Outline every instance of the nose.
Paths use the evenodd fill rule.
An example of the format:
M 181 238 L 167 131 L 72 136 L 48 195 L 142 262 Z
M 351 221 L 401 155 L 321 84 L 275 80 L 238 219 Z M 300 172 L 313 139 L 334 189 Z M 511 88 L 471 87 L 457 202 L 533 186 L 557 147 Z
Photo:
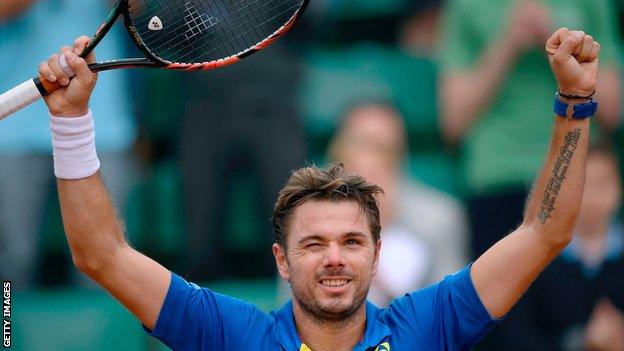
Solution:
M 327 248 L 325 258 L 325 266 L 331 267 L 335 267 L 344 266 L 344 258 L 343 254 L 342 249 L 337 243 L 331 243 Z

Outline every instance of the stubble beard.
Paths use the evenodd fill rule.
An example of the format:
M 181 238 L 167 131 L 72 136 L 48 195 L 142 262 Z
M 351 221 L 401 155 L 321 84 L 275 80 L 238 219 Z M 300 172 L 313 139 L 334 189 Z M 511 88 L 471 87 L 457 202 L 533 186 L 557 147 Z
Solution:
M 343 303 L 341 298 L 330 299 L 328 304 L 322 304 L 312 291 L 296 284 L 291 284 L 293 296 L 303 312 L 306 315 L 318 324 L 328 324 L 326 323 L 345 325 L 357 316 L 356 312 L 362 307 L 365 302 L 368 291 L 370 287 L 370 282 L 365 289 L 356 289 L 353 298 L 352 303 L 348 305 Z M 354 284 L 354 280 L 350 283 Z

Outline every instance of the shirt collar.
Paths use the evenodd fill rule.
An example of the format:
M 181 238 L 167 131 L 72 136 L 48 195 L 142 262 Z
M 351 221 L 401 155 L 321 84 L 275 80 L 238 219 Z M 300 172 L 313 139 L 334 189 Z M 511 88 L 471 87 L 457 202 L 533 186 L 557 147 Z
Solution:
M 300 351 L 307 350 L 302 343 L 297 332 L 294 317 L 292 301 L 288 301 L 280 310 L 272 313 L 276 321 L 276 326 L 275 331 L 277 340 L 282 347 L 287 351 Z M 389 328 L 380 317 L 381 310 L 373 304 L 367 301 L 366 304 L 366 319 L 367 323 L 364 338 L 354 349 L 358 351 L 367 349 L 381 344 L 391 333 Z
M 277 340 L 284 350 L 289 351 L 294 351 L 299 350 L 302 344 L 295 327 L 294 316 L 292 301 L 288 301 L 280 310 L 272 313 L 276 321 L 276 326 L 275 331 Z

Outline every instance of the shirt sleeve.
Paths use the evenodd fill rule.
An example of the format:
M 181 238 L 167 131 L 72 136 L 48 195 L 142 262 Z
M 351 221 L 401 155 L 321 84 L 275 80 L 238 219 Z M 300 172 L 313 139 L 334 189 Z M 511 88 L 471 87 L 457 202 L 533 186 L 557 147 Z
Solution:
M 242 301 L 222 295 L 188 282 L 173 273 L 170 286 L 154 329 L 150 334 L 161 341 L 173 350 L 202 350 L 235 349 L 249 337 L 249 329 L 259 332 L 261 328 L 268 328 L 267 320 L 269 317 L 254 306 Z
M 410 326 L 410 331 L 419 340 L 423 340 L 428 349 L 435 350 L 468 350 L 494 327 L 499 321 L 490 317 L 475 289 L 470 274 L 470 265 L 454 274 L 447 277 L 441 282 L 396 300 L 390 306 L 390 313 L 395 316 L 400 324 Z

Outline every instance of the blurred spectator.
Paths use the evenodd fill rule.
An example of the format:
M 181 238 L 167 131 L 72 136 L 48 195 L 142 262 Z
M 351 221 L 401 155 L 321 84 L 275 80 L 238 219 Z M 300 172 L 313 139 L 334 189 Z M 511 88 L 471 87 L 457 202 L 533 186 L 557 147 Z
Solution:
M 270 219 L 275 197 L 291 170 L 301 165 L 304 155 L 304 142 L 295 101 L 295 94 L 300 75 L 299 59 L 294 49 L 281 41 L 270 48 L 226 69 L 184 76 L 187 100 L 182 123 L 181 145 L 180 149 L 189 240 L 186 261 L 187 272 L 196 280 L 230 277 L 274 277 L 275 267 L 270 245 L 273 241 Z M 231 228 L 241 222 L 253 223 L 245 228 L 250 233 L 243 233 L 246 237 L 233 243 Z M 249 204 L 250 211 L 246 211 L 241 204 Z
M 440 22 L 442 17 L 444 0 L 410 0 L 405 12 L 407 15 L 403 20 L 399 32 L 399 46 L 416 56 L 423 57 L 430 57 L 434 56 L 434 50 L 438 43 Z
M 13 17 L 18 16 L 24 12 L 30 6 L 37 0 L 16 0 L 12 1 L 6 1 L 0 2 L 0 23 L 11 20 Z
M 41 102 L 23 110 L 0 122 L 0 259 L 0 278 L 13 281 L 16 291 L 30 287 L 36 279 L 36 265 L 41 256 L 41 243 L 39 237 L 47 195 L 53 184 L 51 145 L 47 110 Z M 110 1 L 98 0 L 65 0 L 35 1 L 14 0 L 2 2 L 0 9 L 22 9 L 22 13 L 2 14 L 0 18 L 8 18 L 0 24 L 0 57 L 15 58 L 0 68 L 0 91 L 4 92 L 35 74 L 37 65 L 64 45 L 71 45 L 78 35 L 92 33 L 110 10 Z M 131 182 L 132 159 L 130 151 L 135 135 L 135 127 L 127 95 L 127 84 L 123 70 L 101 74 L 93 105 L 94 115 L 100 116 L 96 121 L 98 128 L 98 152 L 105 166 L 102 171 L 106 183 L 120 210 L 124 211 L 125 197 Z M 117 26 L 98 48 L 98 58 L 112 58 L 123 57 L 121 34 Z
M 458 269 L 466 262 L 465 247 L 465 223 L 462 208 L 458 202 L 438 191 L 407 178 L 404 169 L 407 138 L 404 122 L 398 111 L 389 105 L 371 102 L 358 105 L 348 111 L 344 117 L 330 148 L 330 160 L 343 162 L 348 169 L 365 177 L 368 181 L 381 186 L 385 194 L 379 199 L 382 228 L 382 247 L 378 273 L 373 283 L 369 297 L 373 302 L 383 306 L 396 297 L 438 280 Z
M 590 350 L 595 351 L 624 351 L 624 244 L 624 230 L 617 216 L 621 203 L 622 184 L 615 154 L 607 145 L 603 144 L 590 147 L 587 162 L 587 175 L 582 207 L 575 230 L 575 237 L 561 257 L 545 270 L 502 326 L 506 342 L 497 349 L 511 350 L 556 351 Z
M 606 0 L 587 1 L 581 0 L 561 2 L 554 0 L 506 0 L 494 2 L 487 0 L 450 0 L 448 4 L 441 47 L 441 122 L 444 135 L 448 142 L 460 146 L 466 182 L 467 200 L 472 236 L 471 243 L 473 255 L 477 256 L 520 223 L 527 191 L 540 166 L 549 138 L 552 98 L 557 88 L 543 53 L 543 46 L 549 33 L 561 26 L 584 30 L 599 40 L 603 48 L 597 95 L 601 104 L 597 123 L 607 130 L 612 130 L 620 126 L 620 80 L 612 9 Z

